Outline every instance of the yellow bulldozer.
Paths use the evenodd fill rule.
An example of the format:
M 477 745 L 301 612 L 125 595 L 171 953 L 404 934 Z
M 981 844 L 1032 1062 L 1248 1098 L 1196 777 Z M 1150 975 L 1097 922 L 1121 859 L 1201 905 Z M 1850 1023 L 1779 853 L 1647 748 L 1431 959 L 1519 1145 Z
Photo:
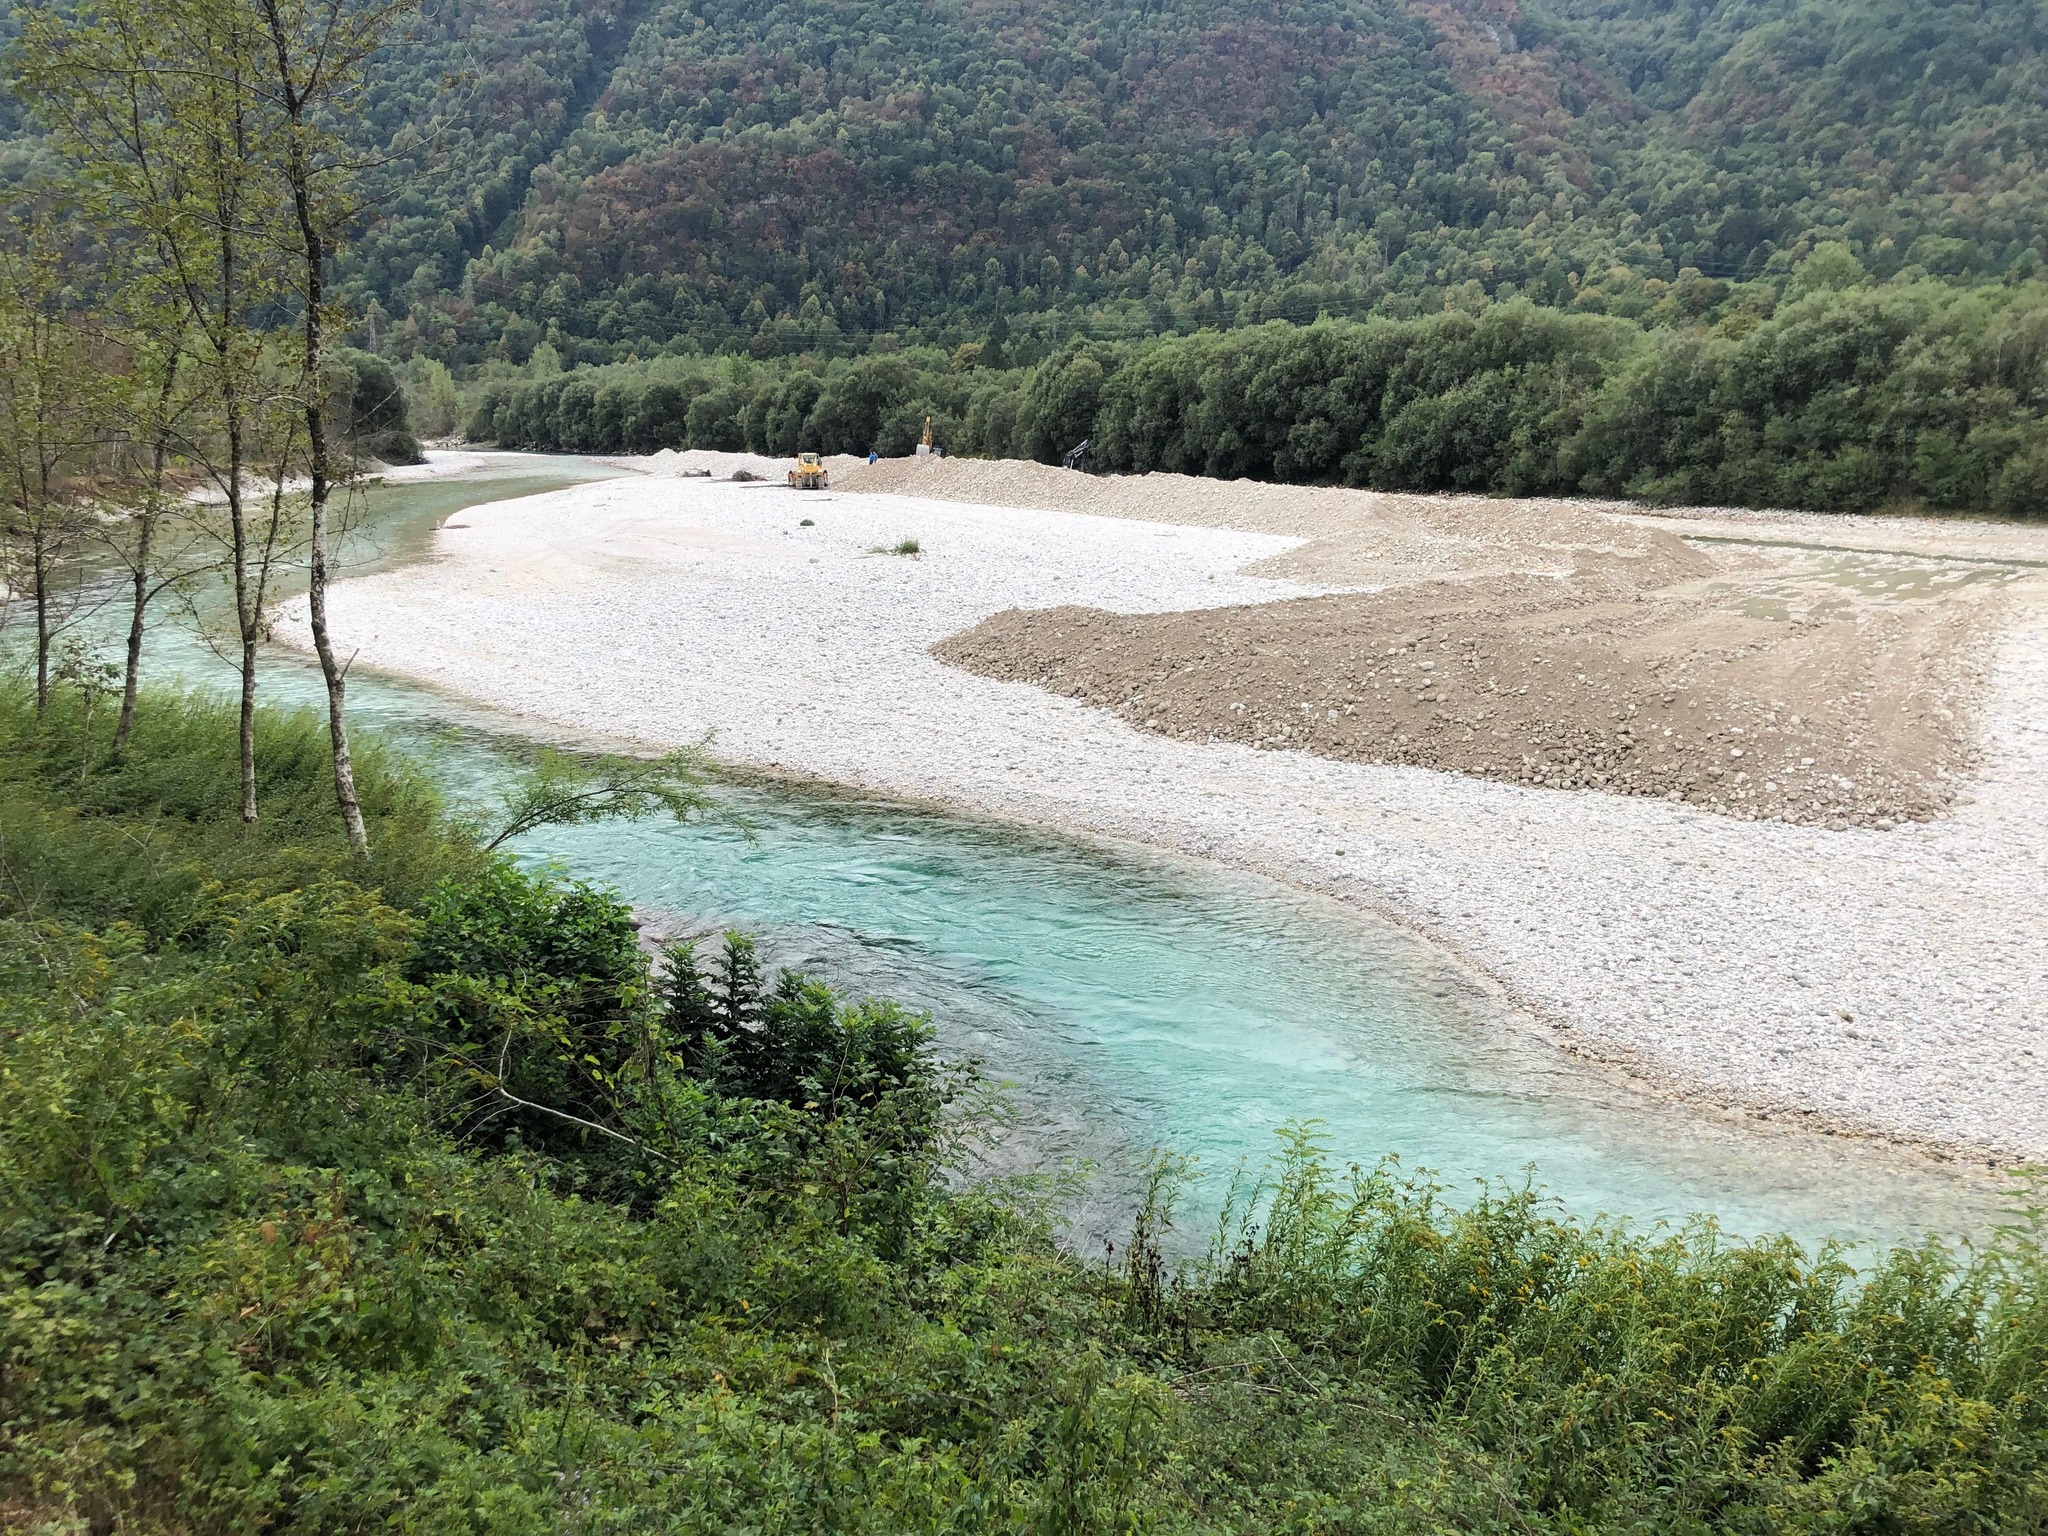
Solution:
M 798 454 L 796 463 L 788 471 L 787 480 L 790 488 L 804 490 L 822 490 L 828 488 L 828 476 L 819 454 L 812 452 Z

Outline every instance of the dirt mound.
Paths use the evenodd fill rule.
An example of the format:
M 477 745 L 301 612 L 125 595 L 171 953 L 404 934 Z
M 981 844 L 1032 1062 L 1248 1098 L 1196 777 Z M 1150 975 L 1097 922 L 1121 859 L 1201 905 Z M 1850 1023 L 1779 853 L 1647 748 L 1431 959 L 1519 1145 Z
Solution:
M 1173 736 L 1443 769 L 1536 786 L 1668 797 L 1747 819 L 1876 826 L 1930 817 L 1948 806 L 1971 751 L 1970 708 L 1987 605 L 1966 595 L 1861 607 L 1832 606 L 1825 581 L 1798 612 L 1756 611 L 1750 584 L 1724 581 L 1728 567 L 1686 546 L 1576 559 L 1569 575 L 1498 573 L 1253 606 L 1131 616 L 1079 608 L 1003 613 L 933 648 L 941 659 L 987 676 L 1030 683 L 1115 711 L 1136 726 Z
M 1120 483 L 1029 461 L 906 457 L 882 459 L 870 464 L 862 457 L 841 455 L 827 461 L 835 482 L 848 492 L 909 495 L 996 505 L 1017 505 L 1059 510 L 1089 510 L 1091 498 Z
M 782 481 L 791 462 L 790 458 L 749 453 L 694 449 L 688 450 L 664 449 L 654 454 L 638 458 L 624 458 L 610 461 L 649 475 L 675 477 L 705 476 L 720 479 Z
M 988 676 L 1036 684 L 1113 710 L 1139 726 L 1172 735 L 1457 771 L 1533 785 L 1669 797 L 1745 818 L 1879 826 L 1944 810 L 1974 751 L 1974 713 L 2002 583 L 2026 574 L 1968 553 L 1900 556 L 1806 545 L 1827 523 L 1751 544 L 1741 524 L 1665 520 L 1620 503 L 1396 494 L 1156 475 L 1097 477 L 1020 461 L 897 460 L 834 464 L 836 488 L 1276 533 L 1302 538 L 1300 547 L 1252 567 L 1252 573 L 1354 591 L 1288 602 L 1135 617 L 1078 609 L 1000 614 L 934 648 L 941 659 Z

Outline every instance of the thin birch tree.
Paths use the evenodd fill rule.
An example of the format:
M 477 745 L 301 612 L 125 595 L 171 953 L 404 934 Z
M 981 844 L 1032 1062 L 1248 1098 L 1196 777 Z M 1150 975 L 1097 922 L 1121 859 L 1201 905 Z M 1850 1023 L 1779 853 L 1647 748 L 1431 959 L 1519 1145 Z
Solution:
M 326 687 L 336 801 L 352 846 L 360 856 L 368 853 L 368 837 L 355 786 L 345 715 L 347 668 L 337 657 L 327 619 L 329 507 L 338 467 L 328 423 L 327 342 L 337 320 L 328 297 L 327 274 L 333 254 L 361 212 L 363 157 L 359 132 L 371 58 L 395 36 L 413 10 L 412 0 L 253 0 L 267 40 L 269 73 L 258 87 L 283 125 L 268 151 L 280 171 L 291 209 L 290 244 L 299 317 L 298 360 L 309 480 L 309 626 Z
M 202 429 L 203 398 L 195 399 L 188 318 L 176 292 L 165 283 L 162 262 L 121 242 L 113 242 L 113 261 L 105 281 L 109 299 L 100 323 L 125 364 L 114 394 L 121 454 L 103 506 L 109 521 L 101 542 L 127 570 L 128 606 L 120 705 L 112 747 L 116 758 L 125 752 L 134 728 L 149 612 L 156 599 L 194 573 L 189 562 L 198 532 L 179 493 L 181 446 L 186 433 Z
M 254 727 L 265 580 L 256 563 L 273 541 L 251 525 L 249 494 L 267 329 L 289 292 L 276 270 L 277 184 L 258 157 L 267 125 L 254 87 L 264 61 L 261 21 L 243 0 L 95 0 L 74 8 L 36 8 L 25 11 L 13 58 L 20 88 L 102 193 L 108 217 L 125 237 L 156 253 L 162 281 L 189 321 L 190 361 L 208 393 L 206 420 L 179 433 L 186 456 L 203 465 L 224 505 L 238 642 L 240 810 L 246 824 L 258 820 Z
M 130 608 L 121 705 L 113 747 L 124 752 L 133 730 L 148 606 L 164 585 L 155 566 L 177 423 L 177 393 L 189 324 L 188 305 L 167 252 L 167 211 L 182 193 L 180 168 L 146 152 L 156 118 L 146 77 L 115 43 L 125 35 L 118 26 L 93 26 L 88 19 L 35 11 L 24 16 L 24 34 L 8 57 L 15 83 L 84 171 L 72 189 L 104 269 L 98 276 L 107 307 L 99 321 L 128 359 L 130 393 L 123 428 L 133 454 L 126 483 L 135 503 L 105 543 L 129 566 Z

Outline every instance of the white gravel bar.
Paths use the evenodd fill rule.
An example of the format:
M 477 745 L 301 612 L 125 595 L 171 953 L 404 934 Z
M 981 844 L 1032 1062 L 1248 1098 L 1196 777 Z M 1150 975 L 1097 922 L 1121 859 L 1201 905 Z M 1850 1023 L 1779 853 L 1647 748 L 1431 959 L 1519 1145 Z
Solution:
M 1565 1048 L 1616 1063 L 1675 1094 L 1818 1127 L 1888 1137 L 1985 1163 L 2048 1159 L 2048 609 L 2039 579 L 2012 584 L 2012 621 L 1991 673 L 1982 774 L 1953 817 L 1880 833 L 1741 822 L 1662 801 L 1516 785 L 1152 735 L 1081 703 L 943 667 L 926 647 L 1002 609 L 1079 603 L 1132 613 L 1268 600 L 1312 590 L 1239 572 L 1299 541 L 1272 535 L 888 496 L 800 496 L 773 485 L 638 476 L 463 511 L 425 563 L 341 584 L 331 596 L 337 642 L 369 663 L 583 735 L 680 746 L 715 731 L 714 754 L 731 762 L 1179 850 L 1338 895 L 1413 926 L 1487 973 Z M 922 543 L 919 559 L 873 552 L 908 536 Z

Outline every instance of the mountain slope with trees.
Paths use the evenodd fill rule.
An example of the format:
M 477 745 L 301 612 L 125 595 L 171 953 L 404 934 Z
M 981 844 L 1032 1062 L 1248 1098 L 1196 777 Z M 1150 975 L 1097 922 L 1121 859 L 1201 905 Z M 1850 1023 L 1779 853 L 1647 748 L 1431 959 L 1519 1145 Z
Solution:
M 1076 333 L 1107 339 L 1329 314 L 1403 317 L 1513 298 L 1641 320 L 1670 310 L 1686 324 L 1768 312 L 1774 281 L 1820 241 L 1841 242 L 1872 272 L 1978 281 L 2034 272 L 2042 259 L 2048 109 L 2040 7 L 2010 0 L 1907 6 L 1879 1 L 1416 0 L 1058 4 L 867 1 L 833 4 L 472 0 L 431 17 L 384 71 L 379 131 L 420 149 L 390 221 L 361 245 L 351 285 L 382 345 L 467 368 L 496 358 L 522 365 L 545 338 L 571 363 L 617 361 L 669 349 L 788 354 L 981 339 L 1000 316 L 1026 361 Z

